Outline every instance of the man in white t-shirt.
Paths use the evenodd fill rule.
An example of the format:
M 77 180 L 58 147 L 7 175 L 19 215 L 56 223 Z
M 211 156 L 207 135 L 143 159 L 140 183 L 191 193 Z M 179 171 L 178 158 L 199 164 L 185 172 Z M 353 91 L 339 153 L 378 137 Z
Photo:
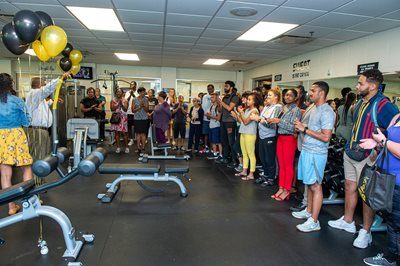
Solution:
M 208 137 L 210 129 L 210 119 L 206 116 L 204 116 L 203 121 L 202 130 L 202 134 L 204 137 L 204 149 L 199 152 L 201 153 L 205 153 L 209 151 L 208 144 Z M 211 100 L 211 94 L 214 93 L 214 85 L 210 83 L 207 87 L 208 94 L 204 95 L 202 99 L 202 108 L 204 112 L 205 113 L 209 112 L 212 105 Z
M 134 80 L 130 83 L 130 87 L 129 90 L 125 93 L 125 97 L 127 100 L 129 104 L 127 112 L 128 118 L 128 135 L 129 141 L 128 145 L 131 146 L 132 146 L 134 142 L 133 137 L 134 116 L 134 114 L 132 111 L 132 103 L 134 99 L 136 96 L 135 95 L 137 84 Z

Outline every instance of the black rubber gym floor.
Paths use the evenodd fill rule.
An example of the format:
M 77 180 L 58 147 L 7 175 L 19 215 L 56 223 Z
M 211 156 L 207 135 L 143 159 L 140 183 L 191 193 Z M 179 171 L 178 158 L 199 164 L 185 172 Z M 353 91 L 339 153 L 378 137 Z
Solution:
M 78 177 L 61 187 L 51 190 L 42 196 L 44 203 L 59 208 L 67 214 L 77 232 L 89 232 L 95 234 L 95 242 L 85 246 L 78 259 L 86 265 L 363 265 L 362 259 L 367 256 L 375 255 L 385 247 L 387 237 L 382 233 L 374 233 L 372 246 L 364 250 L 355 249 L 352 245 L 354 235 L 327 227 L 327 221 L 341 217 L 344 206 L 324 206 L 320 218 L 321 232 L 303 233 L 297 231 L 295 225 L 303 221 L 292 218 L 288 209 L 296 201 L 277 202 L 269 197 L 277 188 L 262 189 L 249 181 L 242 181 L 234 175 L 233 171 L 206 159 L 194 156 L 188 163 L 184 161 L 177 162 L 167 161 L 165 165 L 188 164 L 190 168 L 191 183 L 183 179 L 190 195 L 186 198 L 179 197 L 179 188 L 174 184 L 157 183 L 153 186 L 166 188 L 163 194 L 151 194 L 143 190 L 134 182 L 124 183 L 111 204 L 103 204 L 98 201 L 96 195 L 105 190 L 105 184 L 114 180 L 117 176 L 97 174 L 91 177 Z M 31 220 L 16 224 L 0 230 L 0 237 L 5 239 L 6 243 L 0 247 L 0 265 L 66 265 L 61 257 L 65 249 L 64 240 L 56 222 L 43 218 L 43 235 L 49 246 L 49 254 L 42 256 L 36 246 L 39 233 L 39 224 L 38 219 Z M 137 163 L 136 155 L 115 154 L 111 152 L 105 162 L 110 163 Z M 5 216 L 7 212 L 6 206 L 0 206 L 1 216 Z M 358 208 L 356 221 L 361 223 L 361 216 Z

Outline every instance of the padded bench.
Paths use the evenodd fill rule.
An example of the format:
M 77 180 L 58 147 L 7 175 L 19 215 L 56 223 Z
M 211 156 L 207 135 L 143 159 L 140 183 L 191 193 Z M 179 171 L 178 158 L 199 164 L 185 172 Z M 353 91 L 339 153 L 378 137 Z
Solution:
M 0 205 L 10 202 L 24 196 L 26 194 L 31 190 L 34 188 L 35 184 L 34 179 L 30 179 L 30 180 L 22 182 L 5 189 L 1 190 L 0 191 Z
M 142 164 L 115 164 L 107 163 L 105 164 L 104 164 L 98 169 L 99 173 L 104 174 L 124 174 L 141 175 L 139 174 L 146 175 L 150 175 L 155 174 L 160 172 L 160 166 L 158 165 L 151 166 L 147 165 L 146 166 Z

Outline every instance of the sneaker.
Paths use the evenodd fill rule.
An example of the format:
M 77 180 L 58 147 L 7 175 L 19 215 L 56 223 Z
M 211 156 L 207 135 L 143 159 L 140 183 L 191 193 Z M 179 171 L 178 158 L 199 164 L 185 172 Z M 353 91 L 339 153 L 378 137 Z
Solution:
M 227 167 L 233 169 L 234 169 L 239 166 L 234 162 L 230 162 L 232 163 L 227 164 Z
M 263 188 L 270 186 L 273 186 L 274 184 L 274 180 L 272 179 L 267 179 L 267 180 L 263 182 L 260 186 Z
M 236 168 L 235 166 L 235 171 L 238 172 L 242 172 L 243 170 L 243 165 L 239 164 Z
M 353 245 L 354 247 L 362 249 L 367 248 L 372 242 L 372 237 L 371 233 L 369 233 L 365 230 L 364 229 L 360 229 L 359 234 L 358 232 L 358 237 L 354 240 Z
M 125 151 L 126 154 L 129 153 L 129 148 L 126 148 Z
M 295 218 L 300 219 L 306 219 L 310 218 L 312 214 L 308 212 L 306 208 L 300 211 L 294 212 L 292 212 L 292 216 Z
M 180 149 L 182 151 L 186 151 L 185 147 L 181 146 Z
M 312 217 L 309 217 L 305 223 L 297 225 L 296 227 L 299 231 L 304 232 L 310 232 L 317 231 L 321 230 L 320 224 L 318 220 L 315 223 Z
M 307 206 L 308 205 L 304 204 L 304 202 L 300 202 L 299 205 L 290 207 L 290 211 L 295 212 L 299 212 L 305 209 Z
M 220 155 L 216 158 L 215 162 L 218 163 L 222 163 L 223 159 L 224 158 Z
M 331 227 L 338 229 L 344 230 L 350 233 L 356 233 L 356 228 L 354 220 L 352 223 L 348 223 L 344 221 L 344 216 L 342 216 L 342 217 L 336 220 L 334 220 L 328 221 L 328 225 Z
M 256 169 L 262 169 L 264 167 L 261 165 L 256 165 Z
M 206 147 L 198 152 L 200 152 L 200 154 L 202 154 L 209 152 L 208 151 L 207 147 Z
M 208 156 L 207 155 L 207 159 L 214 160 L 218 159 L 219 157 L 218 153 L 213 154 L 215 153 L 212 154 Z
M 256 179 L 255 179 L 254 183 L 257 184 L 261 184 L 266 180 L 261 177 L 260 177 Z
M 118 147 L 115 152 L 118 154 L 121 152 L 121 149 Z
M 374 257 L 369 257 L 364 259 L 363 262 L 368 265 L 375 266 L 382 266 L 380 265 L 388 266 L 392 265 L 394 266 L 396 265 L 396 261 L 392 262 L 390 262 L 384 257 L 383 253 L 379 253 L 381 254 L 378 254 Z
M 133 139 L 129 139 L 131 140 L 129 141 L 128 146 L 132 146 L 134 144 L 134 140 Z

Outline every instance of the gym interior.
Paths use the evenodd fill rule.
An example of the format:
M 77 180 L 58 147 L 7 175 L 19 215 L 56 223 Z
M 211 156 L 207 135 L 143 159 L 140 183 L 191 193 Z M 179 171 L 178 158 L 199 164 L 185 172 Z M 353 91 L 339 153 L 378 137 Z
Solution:
M 148 124 L 145 135 L 146 140 L 141 148 L 135 140 L 135 125 L 125 141 L 115 127 L 113 103 L 120 96 L 127 99 L 134 83 L 133 98 L 139 99 L 138 89 L 153 90 L 156 97 L 163 91 L 168 98 L 171 91 L 181 97 L 187 113 L 206 97 L 208 86 L 213 85 L 213 95 L 222 99 L 229 80 L 240 96 L 247 92 L 260 93 L 279 86 L 281 92 L 304 86 L 304 98 L 320 80 L 330 85 L 327 99 L 343 99 L 343 87 L 358 95 L 359 78 L 364 71 L 379 70 L 383 77 L 379 90 L 393 106 L 400 108 L 400 0 L 5 0 L 0 2 L 0 24 L 3 29 L 0 47 L 0 72 L 11 75 L 15 96 L 28 104 L 35 78 L 54 86 L 47 109 L 52 118 L 47 135 L 38 134 L 26 141 L 36 150 L 48 145 L 48 153 L 34 159 L 31 167 L 35 178 L 26 181 L 20 166 L 12 166 L 12 186 L 0 190 L 0 265 L 396 265 L 392 264 L 367 264 L 364 259 L 387 251 L 387 218 L 378 211 L 369 230 L 373 240 L 364 248 L 353 247 L 356 235 L 327 225 L 344 214 L 346 194 L 344 160 L 346 140 L 332 136 L 326 143 L 326 165 L 320 182 L 324 194 L 318 220 L 321 228 L 308 234 L 296 228 L 300 220 L 294 217 L 290 208 L 302 202 L 306 188 L 300 179 L 293 183 L 295 190 L 281 199 L 270 198 L 281 187 L 278 181 L 280 165 L 276 159 L 276 179 L 261 187 L 256 181 L 263 181 L 262 157 L 256 148 L 257 166 L 253 176 L 240 173 L 222 160 L 220 164 L 208 149 L 205 133 L 196 149 L 196 138 L 190 135 L 193 120 L 185 120 L 182 148 L 176 145 L 173 135 L 160 144 L 156 123 Z M 103 117 L 88 118 L 83 103 L 93 87 L 104 99 Z M 354 222 L 358 231 L 363 230 L 363 201 L 360 197 L 355 207 Z M 9 203 L 14 202 L 20 208 L 10 215 Z M 23 127 L 43 130 L 43 126 L 31 124 Z M 272 30 L 271 24 L 283 24 L 283 29 Z M 297 161 L 293 165 L 293 177 L 297 175 Z M 192 150 L 189 138 L 194 138 L 195 148 Z M 124 100 L 117 106 L 125 112 Z M 119 115 L 117 124 L 127 115 Z

